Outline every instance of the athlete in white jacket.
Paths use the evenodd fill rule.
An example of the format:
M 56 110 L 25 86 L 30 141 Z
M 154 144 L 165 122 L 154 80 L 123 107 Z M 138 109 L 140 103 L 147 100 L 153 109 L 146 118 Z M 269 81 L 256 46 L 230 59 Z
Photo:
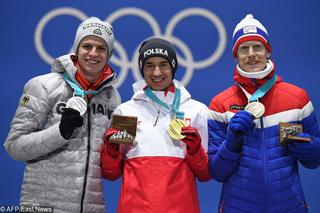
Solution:
M 173 80 L 178 65 L 175 50 L 171 43 L 163 39 L 153 38 L 143 43 L 139 52 L 139 64 L 144 80 L 137 82 L 133 85 L 134 94 L 131 100 L 122 104 L 115 110 L 114 114 L 138 117 L 137 131 L 133 145 L 123 145 L 118 146 L 109 142 L 109 138 L 118 131 L 112 127 L 106 131 L 101 156 L 102 177 L 113 181 L 122 175 L 122 185 L 120 198 L 117 211 L 127 213 L 134 212 L 155 213 L 159 212 L 192 213 L 200 212 L 195 176 L 199 181 L 206 181 L 210 179 L 208 164 L 208 158 L 206 153 L 208 145 L 207 120 L 207 107 L 203 104 L 192 99 L 190 95 L 180 82 Z M 173 140 L 168 133 L 170 122 L 175 119 L 181 119 L 188 122 L 187 126 L 181 128 L 181 134 L 184 138 L 180 140 Z

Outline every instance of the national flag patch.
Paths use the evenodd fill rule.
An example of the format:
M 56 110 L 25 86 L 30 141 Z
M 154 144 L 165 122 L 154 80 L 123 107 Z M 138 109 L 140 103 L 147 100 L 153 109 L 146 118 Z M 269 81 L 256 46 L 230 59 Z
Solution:
M 21 101 L 21 105 L 24 106 L 26 106 L 30 100 L 30 96 L 29 95 L 25 95 L 22 99 Z

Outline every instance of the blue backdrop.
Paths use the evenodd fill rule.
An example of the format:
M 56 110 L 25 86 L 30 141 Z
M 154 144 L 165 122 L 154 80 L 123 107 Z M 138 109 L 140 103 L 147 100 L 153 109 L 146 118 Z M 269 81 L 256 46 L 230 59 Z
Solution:
M 208 1 L 192 0 L 135 0 L 113 0 L 103 1 L 93 0 L 89 1 L 53 0 L 42 1 L 36 0 L 3 0 L 1 4 L 0 15 L 2 20 L 0 38 L 3 51 L 1 51 L 2 81 L 0 85 L 1 97 L 1 121 L 0 138 L 3 143 L 9 130 L 11 120 L 15 112 L 22 89 L 27 80 L 35 76 L 50 72 L 50 64 L 54 58 L 68 52 L 71 48 L 77 26 L 85 17 L 94 16 L 110 21 L 113 25 L 117 41 L 111 63 L 119 77 L 118 87 L 124 102 L 132 96 L 131 84 L 140 77 L 136 64 L 137 60 L 136 52 L 141 41 L 148 37 L 156 35 L 163 35 L 170 39 L 178 49 L 180 66 L 176 77 L 183 82 L 194 98 L 208 105 L 213 96 L 233 83 L 232 76 L 235 63 L 231 53 L 232 45 L 231 38 L 234 27 L 247 13 L 251 13 L 263 23 L 269 32 L 273 49 L 272 57 L 276 65 L 278 75 L 282 76 L 285 81 L 295 84 L 307 90 L 313 102 L 318 118 L 320 118 L 319 79 L 318 67 L 319 57 L 319 40 L 320 2 L 316 0 L 301 1 L 297 0 L 286 1 L 272 0 L 265 1 L 243 0 L 212 0 Z M 19 196 L 24 166 L 23 162 L 14 161 L 7 154 L 2 146 L 0 146 L 0 205 L 18 205 Z M 302 183 L 311 212 L 320 212 L 320 171 L 301 168 Z M 213 181 L 207 183 L 199 183 L 199 194 L 202 212 L 216 212 L 220 193 L 220 184 Z M 114 182 L 105 181 L 105 198 L 109 212 L 116 212 L 116 208 L 121 180 Z

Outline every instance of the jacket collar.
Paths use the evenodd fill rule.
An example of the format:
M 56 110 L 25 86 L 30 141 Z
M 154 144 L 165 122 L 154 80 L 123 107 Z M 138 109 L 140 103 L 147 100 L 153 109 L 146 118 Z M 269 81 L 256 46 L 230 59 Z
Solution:
M 141 80 L 136 82 L 131 86 L 133 87 L 134 95 L 132 96 L 132 100 L 139 100 L 137 99 L 143 100 L 147 100 L 147 97 L 144 92 L 144 88 L 147 86 L 145 81 L 143 80 Z M 181 99 L 180 97 L 181 104 L 189 99 L 191 99 L 191 95 L 190 94 L 185 88 L 182 84 L 182 83 L 177 80 L 173 80 L 173 85 L 174 83 L 175 88 L 179 88 L 181 91 Z M 171 87 L 167 92 L 171 92 L 173 91 Z M 158 92 L 155 92 L 157 96 L 157 94 Z M 162 92 L 164 91 L 159 91 L 160 92 L 158 93 Z M 164 95 L 165 97 L 165 94 Z
M 75 65 L 75 57 L 77 57 L 73 54 L 69 54 L 61 56 L 54 60 L 51 70 L 53 72 L 62 73 L 66 72 L 69 76 L 70 80 L 78 84 L 81 88 L 86 89 L 86 88 L 85 84 L 79 82 L 79 75 L 76 79 L 77 68 Z M 102 76 L 98 85 L 95 85 L 95 90 L 99 90 L 102 88 L 114 85 L 116 82 L 116 74 L 108 64 L 104 68 L 104 72 Z
M 234 75 L 233 79 L 234 79 L 236 83 L 240 84 L 245 90 L 251 94 L 252 94 L 268 80 L 274 76 L 275 74 L 275 64 L 270 60 L 269 59 L 269 63 L 273 63 L 273 69 L 264 77 L 260 79 L 254 78 L 244 77 L 246 76 L 241 75 L 237 67 L 238 67 L 237 65 L 234 71 Z M 277 82 L 282 81 L 280 76 L 277 79 Z

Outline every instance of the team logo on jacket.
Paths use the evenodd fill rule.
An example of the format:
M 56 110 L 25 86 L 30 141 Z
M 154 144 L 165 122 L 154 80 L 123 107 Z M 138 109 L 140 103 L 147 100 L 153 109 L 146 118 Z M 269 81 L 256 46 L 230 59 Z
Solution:
M 234 104 L 230 105 L 230 108 L 228 109 L 233 110 L 243 110 L 244 109 L 246 105 L 241 105 Z
M 91 106 L 91 112 L 94 114 L 100 114 L 107 115 L 109 119 L 110 119 L 113 112 L 113 109 L 108 107 L 105 105 L 98 103 L 92 103 Z
M 58 114 L 62 114 L 66 106 L 66 103 L 64 102 L 60 102 L 56 104 L 56 111 Z
M 92 103 L 90 106 L 90 111 L 86 111 L 88 112 L 91 112 L 93 114 L 102 114 L 108 116 L 109 120 L 110 119 L 113 112 L 113 109 L 108 107 L 108 106 L 98 103 Z M 55 105 L 56 112 L 61 115 L 66 107 L 66 103 L 64 102 L 60 102 Z

